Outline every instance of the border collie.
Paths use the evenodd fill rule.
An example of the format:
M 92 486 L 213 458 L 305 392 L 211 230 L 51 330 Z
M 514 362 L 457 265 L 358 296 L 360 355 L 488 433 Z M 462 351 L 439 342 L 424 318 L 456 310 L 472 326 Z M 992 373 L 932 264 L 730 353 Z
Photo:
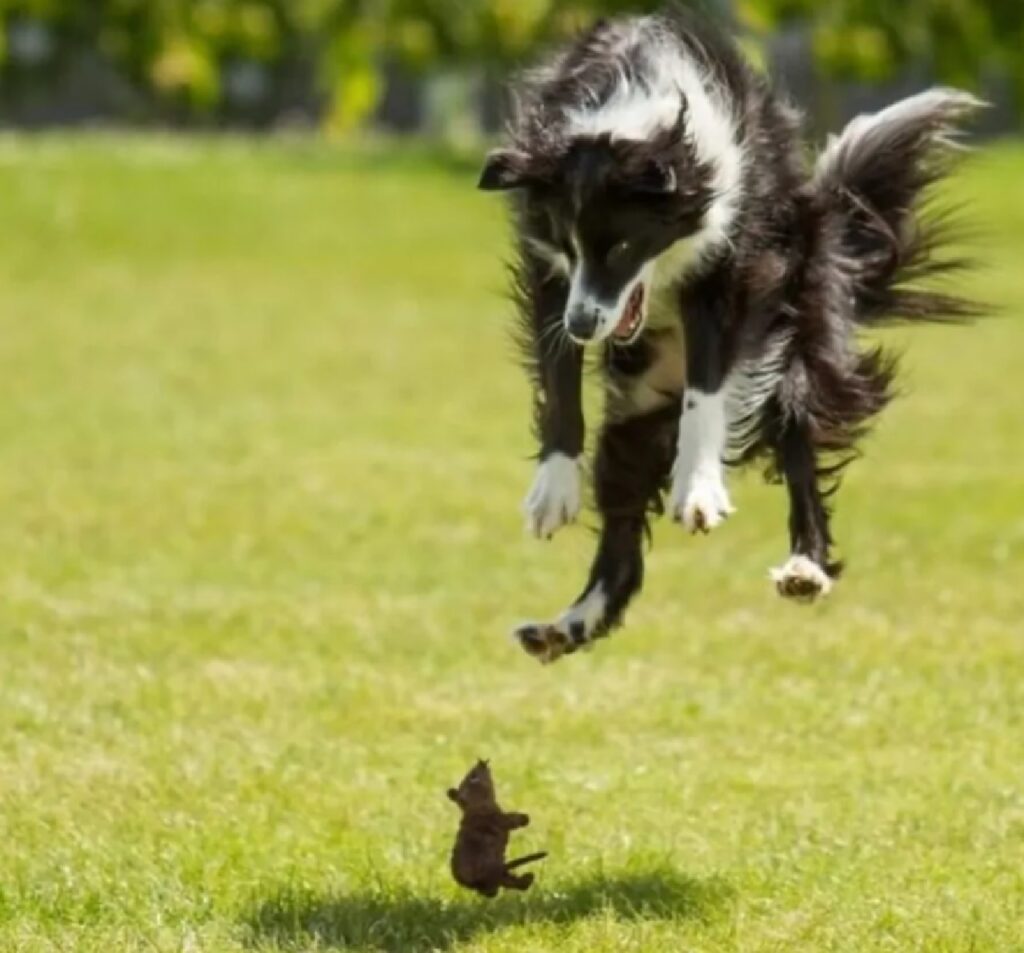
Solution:
M 962 319 L 976 312 L 967 300 L 917 286 L 920 280 L 951 272 L 965 263 L 946 252 L 946 220 L 921 208 L 926 190 L 948 171 L 956 125 L 984 104 L 962 91 L 935 88 L 854 120 L 808 165 L 797 116 L 744 61 L 729 38 L 679 9 L 660 15 L 604 21 L 516 83 L 508 144 L 488 155 L 479 187 L 510 191 L 518 242 L 513 275 L 525 361 L 533 384 L 540 467 L 525 502 L 528 527 L 544 539 L 575 518 L 582 505 L 584 435 L 581 390 L 585 345 L 599 345 L 606 412 L 592 466 L 595 504 L 603 521 L 595 558 L 581 596 L 553 622 L 522 625 L 515 633 L 525 651 L 547 663 L 612 631 L 641 585 L 649 517 L 665 512 L 691 532 L 709 533 L 733 512 L 722 468 L 758 460 L 788 489 L 790 556 L 769 573 L 780 595 L 805 601 L 828 593 L 840 571 L 829 526 L 830 498 L 859 438 L 892 397 L 895 364 L 891 354 L 858 345 L 858 329 L 888 322 Z

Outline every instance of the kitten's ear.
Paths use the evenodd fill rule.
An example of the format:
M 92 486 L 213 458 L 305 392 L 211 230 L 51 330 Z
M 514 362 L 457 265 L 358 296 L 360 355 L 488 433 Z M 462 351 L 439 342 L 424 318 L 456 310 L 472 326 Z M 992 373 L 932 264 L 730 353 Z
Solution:
M 530 158 L 526 153 L 513 149 L 496 149 L 487 156 L 478 184 L 479 189 L 487 191 L 507 190 L 522 187 L 528 183 Z
M 459 804 L 459 795 L 457 789 L 453 788 L 449 788 L 446 793 L 448 798 L 454 802 Z

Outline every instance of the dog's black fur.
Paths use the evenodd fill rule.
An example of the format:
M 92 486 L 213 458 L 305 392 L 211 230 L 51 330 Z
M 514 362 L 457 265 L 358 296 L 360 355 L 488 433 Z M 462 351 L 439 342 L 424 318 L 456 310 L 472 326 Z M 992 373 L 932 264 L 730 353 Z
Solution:
M 769 475 L 785 482 L 789 493 L 791 554 L 810 561 L 775 576 L 782 595 L 813 598 L 840 573 L 829 527 L 830 498 L 865 429 L 892 397 L 895 363 L 884 350 L 857 346 L 858 329 L 887 322 L 961 319 L 975 313 L 970 301 L 920 287 L 920 280 L 948 273 L 966 264 L 945 252 L 946 221 L 922 210 L 922 197 L 949 167 L 951 133 L 981 103 L 956 90 L 933 90 L 875 116 L 857 119 L 809 166 L 797 116 L 747 64 L 720 30 L 679 10 L 653 17 L 603 21 L 517 84 L 509 145 L 490 154 L 479 185 L 485 189 L 510 189 L 519 242 L 513 280 L 525 362 L 535 386 L 535 419 L 542 464 L 556 454 L 576 461 L 584 448 L 581 342 L 603 336 L 602 367 L 607 387 L 606 413 L 593 468 L 595 499 L 604 523 L 588 583 L 576 604 L 553 624 L 523 626 L 517 633 L 525 649 L 547 662 L 611 631 L 643 581 L 643 540 L 650 515 L 662 513 L 675 458 L 679 470 L 681 415 L 698 412 L 698 398 L 738 392 L 726 419 L 729 464 L 765 460 Z M 700 251 L 678 266 L 670 256 L 660 260 L 661 301 L 661 319 L 633 332 L 622 296 L 640 270 L 687 236 L 701 241 Z M 689 88 L 679 90 L 677 114 L 640 135 L 630 134 L 629 107 L 640 111 L 671 87 L 673 70 L 700 77 L 703 112 Z M 716 164 L 711 126 L 723 119 L 732 131 L 730 153 L 741 169 L 726 198 Z M 572 516 L 573 504 L 539 491 L 535 527 L 545 535 Z M 717 510 L 686 502 L 684 486 L 673 515 L 704 531 L 729 512 L 726 497 Z M 613 108 L 617 98 L 632 103 L 607 130 L 585 118 Z M 710 231 L 716 203 L 731 202 L 717 233 Z M 653 315 L 654 284 L 636 295 Z

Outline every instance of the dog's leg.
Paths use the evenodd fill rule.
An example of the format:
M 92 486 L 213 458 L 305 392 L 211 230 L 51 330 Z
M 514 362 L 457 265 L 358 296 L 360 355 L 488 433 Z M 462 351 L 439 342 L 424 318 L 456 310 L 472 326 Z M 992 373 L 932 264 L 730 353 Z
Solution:
M 807 423 L 792 418 L 781 424 L 775 442 L 776 467 L 785 480 L 790 500 L 789 525 L 791 554 L 785 565 L 771 570 L 770 575 L 780 595 L 808 602 L 828 594 L 840 567 L 829 559 L 832 540 L 829 524 L 829 512 L 821 489 L 817 457 Z
M 723 455 L 727 437 L 726 397 L 724 389 L 706 393 L 695 386 L 687 389 L 680 421 L 677 451 L 673 469 L 673 481 L 669 507 L 673 519 L 681 523 L 692 533 L 708 533 L 734 512 L 724 481 Z
M 575 603 L 552 623 L 532 623 L 520 626 L 514 633 L 525 651 L 546 663 L 575 651 L 607 633 L 619 623 L 628 604 L 641 587 L 643 576 L 643 542 L 648 510 L 660 506 L 661 492 L 669 475 L 679 411 L 679 399 L 670 399 L 665 407 L 636 417 L 608 422 L 602 430 L 595 465 L 595 496 L 604 524 L 586 587 Z
M 527 255 L 518 270 L 520 320 L 526 361 L 535 385 L 534 416 L 535 431 L 540 444 L 537 469 L 533 483 L 523 503 L 527 529 L 536 537 L 548 539 L 558 528 L 576 519 L 582 504 L 582 479 L 581 470 L 584 435 L 584 423 L 581 401 L 583 350 L 566 336 L 563 321 L 568 286 L 564 276 L 545 263 Z
M 725 486 L 723 458 L 728 438 L 727 390 L 731 348 L 728 310 L 729 298 L 728 275 L 714 271 L 688 294 L 682 306 L 686 353 L 686 389 L 683 401 L 668 509 L 673 519 L 681 523 L 691 532 L 710 532 L 734 511 Z

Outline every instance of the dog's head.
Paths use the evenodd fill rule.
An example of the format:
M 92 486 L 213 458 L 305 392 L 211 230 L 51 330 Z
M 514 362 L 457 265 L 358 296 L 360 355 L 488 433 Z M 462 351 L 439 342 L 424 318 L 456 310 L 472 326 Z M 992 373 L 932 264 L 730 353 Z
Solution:
M 487 157 L 479 187 L 486 190 L 522 189 L 527 221 L 534 223 L 539 234 L 527 236 L 536 248 L 566 269 L 570 288 L 564 319 L 567 333 L 579 343 L 610 339 L 619 344 L 631 344 L 640 336 L 648 316 L 656 259 L 677 242 L 700 231 L 713 197 L 712 170 L 697 159 L 686 138 L 685 105 L 674 125 L 646 139 L 620 139 L 607 134 L 572 137 L 553 150 L 550 146 L 534 151 L 517 147 L 496 150 Z

